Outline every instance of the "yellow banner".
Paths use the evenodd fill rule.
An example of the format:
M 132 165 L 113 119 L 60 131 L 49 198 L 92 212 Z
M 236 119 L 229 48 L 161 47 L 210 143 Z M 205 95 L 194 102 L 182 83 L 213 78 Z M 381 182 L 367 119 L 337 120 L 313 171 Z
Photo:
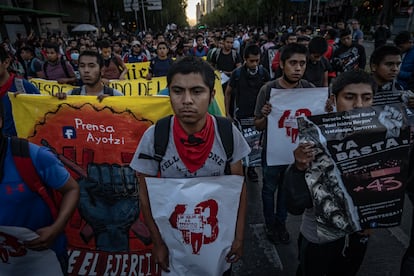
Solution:
M 128 80 L 132 80 L 141 78 L 145 78 L 148 73 L 148 70 L 150 62 L 139 62 L 137 63 L 125 63 L 125 64 L 128 69 L 128 73 L 126 77 Z
M 157 95 L 160 90 L 166 88 L 167 84 L 166 77 L 158 77 L 151 80 L 142 79 L 132 80 L 112 80 L 108 85 L 121 92 L 126 96 L 146 96 Z M 58 84 L 57 81 L 46 80 L 37 78 L 34 78 L 29 81 L 36 86 L 42 95 L 54 95 L 59 92 L 67 92 L 75 87 L 75 86 L 64 84 Z M 220 115 L 225 115 L 224 95 L 222 89 L 220 78 L 220 74 L 216 71 L 216 79 L 214 88 L 216 92 L 215 99 L 213 104 L 215 107 L 213 112 L 209 110 L 211 114 Z

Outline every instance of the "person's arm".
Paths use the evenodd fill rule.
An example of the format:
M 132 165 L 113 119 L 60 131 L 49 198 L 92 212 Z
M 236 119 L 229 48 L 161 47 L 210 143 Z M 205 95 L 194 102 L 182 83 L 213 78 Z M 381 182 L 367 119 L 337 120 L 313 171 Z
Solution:
M 271 111 L 272 107 L 270 103 L 268 102 L 266 102 L 261 109 L 261 115 L 260 117 L 258 116 L 255 117 L 254 122 L 256 129 L 260 131 L 265 130 L 267 127 L 267 118 Z
M 328 71 L 325 71 L 323 74 L 323 84 L 322 82 L 323 87 L 328 87 Z
M 128 69 L 125 64 L 122 60 L 123 59 L 119 58 L 120 64 L 120 65 L 123 69 L 123 70 L 120 75 L 119 79 L 121 80 L 125 80 L 126 78 L 127 73 L 128 75 Z
M 145 223 L 150 233 L 151 237 L 153 243 L 152 256 L 157 264 L 165 271 L 169 272 L 169 251 L 167 246 L 163 240 L 158 228 L 152 215 L 148 193 L 147 186 L 145 179 L 148 175 L 137 173 L 137 177 L 139 182 L 139 195 L 140 209 L 143 215 Z
M 49 226 L 41 228 L 36 231 L 39 237 L 26 243 L 26 246 L 30 248 L 39 250 L 49 248 L 60 233 L 63 232 L 66 225 L 76 208 L 78 204 L 79 198 L 79 187 L 76 181 L 71 177 L 69 177 L 68 181 L 60 188 L 58 190 L 62 195 L 62 199 L 59 211 L 58 216 L 53 224 Z
M 231 99 L 232 87 L 229 85 L 227 85 L 225 92 L 225 105 L 226 117 L 230 119 L 232 119 L 232 114 L 230 114 L 230 105 Z
M 260 90 L 256 100 L 256 104 L 254 114 L 255 115 L 254 124 L 257 130 L 261 131 L 266 129 L 267 127 L 267 116 L 270 114 L 271 110 L 271 106 L 269 102 L 266 99 L 267 90 L 270 89 L 267 85 L 264 85 Z
M 243 183 L 242 190 L 240 196 L 240 202 L 237 217 L 235 235 L 230 251 L 226 256 L 226 261 L 231 263 L 235 263 L 240 259 L 243 254 L 243 247 L 244 233 L 246 221 L 247 205 L 247 196 L 246 185 L 244 181 Z M 239 161 L 231 165 L 230 169 L 232 175 L 238 175 L 243 176 L 243 169 L 241 161 Z

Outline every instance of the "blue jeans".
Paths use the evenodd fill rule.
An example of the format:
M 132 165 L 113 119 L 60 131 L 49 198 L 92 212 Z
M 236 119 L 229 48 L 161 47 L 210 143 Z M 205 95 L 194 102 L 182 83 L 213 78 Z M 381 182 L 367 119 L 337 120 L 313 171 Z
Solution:
M 262 157 L 263 184 L 262 193 L 263 210 L 266 226 L 272 226 L 277 221 L 283 224 L 285 223 L 287 216 L 286 199 L 281 187 L 283 183 L 284 174 L 288 166 L 287 165 L 269 166 L 266 165 L 266 159 L 265 154 Z M 274 211 L 275 207 L 275 193 L 277 189 L 276 215 Z

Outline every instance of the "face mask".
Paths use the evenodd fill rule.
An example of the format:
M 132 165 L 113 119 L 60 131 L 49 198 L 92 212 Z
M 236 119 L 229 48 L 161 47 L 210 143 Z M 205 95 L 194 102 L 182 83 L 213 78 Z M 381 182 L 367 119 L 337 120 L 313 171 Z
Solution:
M 71 59 L 74 60 L 78 60 L 79 58 L 79 53 L 71 53 Z

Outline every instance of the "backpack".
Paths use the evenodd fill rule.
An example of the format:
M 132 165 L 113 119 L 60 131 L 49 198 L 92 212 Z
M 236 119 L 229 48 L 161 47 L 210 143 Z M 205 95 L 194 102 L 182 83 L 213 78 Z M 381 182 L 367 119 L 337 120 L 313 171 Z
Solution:
M 61 65 L 64 72 L 67 78 L 70 78 L 70 75 L 67 68 L 66 60 L 62 58 L 60 58 L 60 65 Z M 47 70 L 48 62 L 45 62 L 43 65 L 43 71 L 46 79 L 48 79 Z
M 150 156 L 140 153 L 139 158 L 156 160 L 159 164 L 160 163 L 165 154 L 168 145 L 172 114 L 157 121 L 155 125 L 154 136 L 154 156 Z M 225 168 L 225 175 L 231 175 L 230 164 L 234 150 L 233 139 L 233 131 L 232 124 L 229 120 L 224 117 L 214 116 L 216 120 L 219 133 L 224 148 L 226 153 L 227 158 Z
M 37 58 L 36 57 L 32 59 L 30 63 L 30 70 L 35 73 L 37 73 L 35 67 L 35 63 L 36 61 L 41 63 L 41 61 Z
M 259 65 L 258 69 L 258 73 L 261 79 L 262 85 L 267 82 L 264 67 L 261 65 Z M 245 66 L 240 66 L 233 71 L 235 83 L 236 81 L 237 85 L 240 79 L 241 71 L 244 67 Z M 236 90 L 234 94 L 232 93 L 234 96 L 234 101 L 232 98 L 232 102 L 238 103 L 239 96 L 240 92 L 239 85 L 234 89 Z
M 219 48 L 212 54 L 214 55 L 212 59 L 214 62 L 215 63 L 217 64 L 219 57 L 221 53 L 221 48 Z M 237 51 L 233 49 L 231 50 L 232 54 L 233 63 L 236 63 L 237 57 Z
M 31 158 L 29 148 L 29 144 L 28 140 L 22 138 L 14 137 L 10 138 L 12 156 L 16 167 L 19 174 L 22 178 L 25 183 L 31 190 L 39 195 L 44 201 L 49 208 L 53 218 L 55 221 L 58 215 L 61 197 L 59 193 L 55 192 L 55 190 L 45 186 L 36 170 Z
M 105 85 L 103 91 L 104 95 L 114 96 L 114 89 L 110 87 L 106 86 Z M 81 95 L 81 93 L 82 87 L 77 87 L 72 90 L 71 95 Z

